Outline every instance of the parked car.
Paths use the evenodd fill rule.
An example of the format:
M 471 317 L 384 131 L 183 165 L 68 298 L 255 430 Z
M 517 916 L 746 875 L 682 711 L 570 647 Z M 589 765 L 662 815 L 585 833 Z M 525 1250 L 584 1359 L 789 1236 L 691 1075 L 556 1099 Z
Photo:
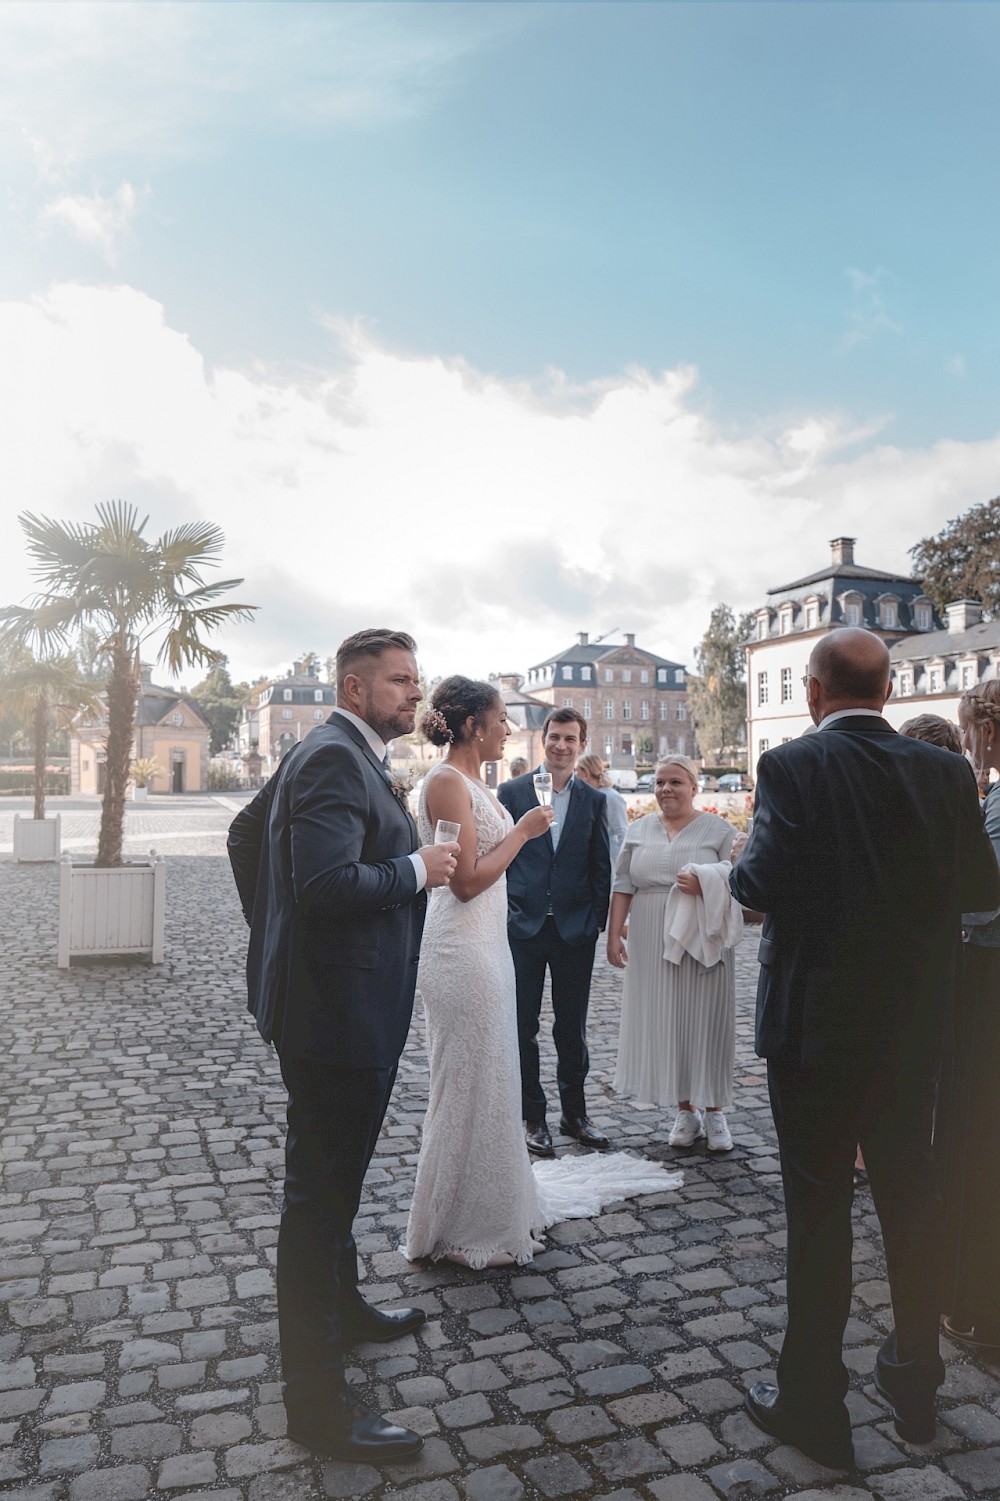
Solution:
M 636 790 L 641 792 L 646 791 L 653 791 L 655 786 L 655 774 L 650 771 L 639 776 L 636 786 Z
M 607 773 L 612 786 L 616 787 L 621 792 L 628 792 L 635 791 L 637 787 L 637 776 L 635 770 L 630 768 L 610 768 Z
M 745 774 L 730 773 L 722 776 L 718 779 L 718 789 L 729 792 L 743 792 L 751 790 L 751 783 Z
M 713 776 L 706 774 L 701 774 L 698 778 L 698 792 L 718 791 L 721 783 Z

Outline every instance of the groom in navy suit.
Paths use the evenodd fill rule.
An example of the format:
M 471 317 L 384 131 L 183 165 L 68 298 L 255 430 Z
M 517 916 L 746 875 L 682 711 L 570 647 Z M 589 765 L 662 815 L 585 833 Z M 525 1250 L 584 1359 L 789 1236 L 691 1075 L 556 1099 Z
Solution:
M 508 936 L 515 967 L 523 1113 L 528 1150 L 540 1157 L 555 1156 L 546 1120 L 546 1098 L 540 1082 L 538 1036 L 545 973 L 550 973 L 554 1017 L 553 1034 L 558 1060 L 557 1081 L 562 1107 L 560 1130 L 596 1150 L 606 1150 L 610 1142 L 588 1120 L 583 1087 L 590 1064 L 585 1032 L 597 934 L 605 926 L 610 894 L 611 872 L 605 796 L 574 775 L 575 764 L 586 743 L 587 723 L 575 709 L 560 708 L 549 713 L 543 727 L 544 768 L 552 774 L 555 820 L 549 832 L 525 845 L 507 870 Z M 531 772 L 500 785 L 497 796 L 516 821 L 538 803 Z
M 420 848 L 404 798 L 394 789 L 386 742 L 412 730 L 421 692 L 411 636 L 378 629 L 359 632 L 341 645 L 337 655 L 337 705 L 329 719 L 290 751 L 273 777 L 230 826 L 229 853 L 250 936 L 247 969 L 249 1008 L 265 1041 L 275 1045 L 288 1094 L 285 1185 L 277 1249 L 278 1322 L 289 1438 L 325 1455 L 358 1462 L 398 1462 L 415 1457 L 423 1442 L 417 1434 L 383 1419 L 349 1393 L 344 1374 L 344 1346 L 358 1341 L 389 1341 L 416 1330 L 427 1317 L 420 1309 L 379 1310 L 361 1298 L 352 1226 L 409 1027 L 427 889 L 450 883 L 458 847 L 455 843 Z
M 973 773 L 962 756 L 896 733 L 881 712 L 890 692 L 890 656 L 884 644 L 868 630 L 844 627 L 821 639 L 811 652 L 806 683 L 810 715 L 818 731 L 768 751 L 758 760 L 754 830 L 731 875 L 732 891 L 744 906 L 763 912 L 755 1051 L 766 1059 L 770 1097 L 779 1145 L 787 1221 L 787 1325 L 774 1384 L 755 1383 L 744 1401 L 757 1426 L 824 1464 L 845 1468 L 853 1462 L 842 1347 L 852 1290 L 852 1179 L 857 1143 L 861 1146 L 883 1235 L 895 1324 L 875 1358 L 874 1384 L 892 1407 L 898 1433 L 909 1443 L 929 1443 L 935 1436 L 934 1398 L 945 1373 L 938 1346 L 937 1232 L 940 1220 L 930 1164 L 934 1093 L 963 911 L 993 911 L 1000 902 L 1000 876 L 982 821 Z

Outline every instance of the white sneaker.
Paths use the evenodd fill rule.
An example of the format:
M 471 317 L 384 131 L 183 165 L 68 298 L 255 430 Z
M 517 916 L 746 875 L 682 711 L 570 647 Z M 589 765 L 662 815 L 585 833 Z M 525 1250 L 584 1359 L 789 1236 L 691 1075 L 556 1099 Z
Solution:
M 702 1116 L 697 1110 L 689 1110 L 679 1109 L 668 1139 L 669 1145 L 675 1147 L 690 1147 L 705 1134 Z
M 729 1151 L 733 1149 L 733 1140 L 724 1115 L 721 1111 L 707 1111 L 705 1115 L 705 1126 L 708 1150 L 718 1152 Z

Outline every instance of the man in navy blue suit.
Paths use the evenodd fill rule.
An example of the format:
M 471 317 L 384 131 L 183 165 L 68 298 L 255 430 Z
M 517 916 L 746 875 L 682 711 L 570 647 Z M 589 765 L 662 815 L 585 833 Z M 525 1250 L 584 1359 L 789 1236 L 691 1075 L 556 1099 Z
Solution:
M 963 757 L 896 733 L 881 714 L 890 691 L 888 650 L 876 636 L 859 628 L 840 628 L 813 648 L 806 677 L 809 711 L 818 731 L 764 753 L 758 763 L 753 832 L 731 875 L 732 892 L 744 906 L 763 913 L 755 1050 L 767 1060 L 769 1092 L 778 1137 L 787 1221 L 787 1326 L 774 1384 L 755 1383 L 744 1401 L 757 1426 L 822 1463 L 845 1468 L 853 1462 L 842 1341 L 852 1294 L 852 1183 L 856 1146 L 860 1142 L 883 1235 L 895 1325 L 876 1357 L 874 1383 L 892 1407 L 900 1437 L 917 1444 L 934 1439 L 934 1395 L 945 1374 L 938 1347 L 937 1229 L 940 1219 L 930 1158 L 935 1085 L 963 911 L 991 911 L 1000 903 L 1000 876 L 981 818 L 973 773 Z
M 290 751 L 273 777 L 230 826 L 229 853 L 250 936 L 247 964 L 249 1007 L 264 1040 L 275 1045 L 288 1094 L 285 1187 L 277 1249 L 278 1322 L 289 1437 L 320 1453 L 358 1462 L 401 1462 L 414 1457 L 423 1443 L 417 1433 L 387 1422 L 349 1394 L 344 1375 L 344 1347 L 353 1342 L 394 1340 L 417 1329 L 427 1317 L 420 1309 L 379 1310 L 361 1299 L 352 1226 L 411 1018 L 427 888 L 448 884 L 455 868 L 456 844 L 417 848 L 417 833 L 404 799 L 394 789 L 386 742 L 412 730 L 421 692 L 411 636 L 378 629 L 359 632 L 341 645 L 337 655 L 337 705 L 329 719 Z
M 572 708 L 551 711 L 543 726 L 544 767 L 552 774 L 555 820 L 549 832 L 526 845 L 507 870 L 508 936 L 515 966 L 523 1115 L 528 1150 L 538 1157 L 553 1157 L 554 1150 L 546 1119 L 546 1098 L 540 1082 L 538 1036 L 545 973 L 550 973 L 554 1019 L 553 1034 L 558 1059 L 557 1080 L 562 1109 L 560 1129 L 592 1149 L 606 1150 L 610 1142 L 587 1118 L 584 1087 L 590 1063 L 585 1032 L 597 934 L 605 926 L 610 894 L 611 873 L 605 796 L 574 775 L 575 764 L 586 743 L 586 720 Z M 537 802 L 531 772 L 500 785 L 497 796 L 516 821 Z

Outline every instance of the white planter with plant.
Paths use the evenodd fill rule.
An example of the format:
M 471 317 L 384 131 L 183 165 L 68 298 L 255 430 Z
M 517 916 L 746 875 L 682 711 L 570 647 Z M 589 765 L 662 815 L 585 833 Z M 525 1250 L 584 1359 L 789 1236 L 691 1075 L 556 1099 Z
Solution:
M 139 758 L 132 762 L 131 771 L 134 785 L 132 793 L 133 801 L 146 801 L 149 795 L 150 785 L 155 778 L 163 774 L 163 770 L 154 758 Z
M 137 858 L 117 867 L 105 868 L 75 862 L 68 853 L 61 860 L 58 967 L 68 967 L 73 958 L 116 956 L 148 957 L 153 964 L 164 961 L 165 899 L 165 861 L 152 850 L 148 859 Z
M 42 591 L 28 606 L 9 606 L 0 611 L 0 644 L 23 649 L 32 644 L 44 656 L 67 647 L 74 633 L 87 628 L 109 668 L 104 694 L 107 724 L 106 773 L 96 861 L 90 866 L 65 859 L 61 869 L 59 963 L 66 966 L 74 954 L 149 954 L 155 963 L 162 960 L 166 873 L 162 860 L 123 862 L 124 813 L 131 770 L 141 649 L 151 635 L 164 638 L 158 657 L 176 675 L 183 667 L 217 662 L 222 654 L 207 645 L 202 635 L 231 620 L 250 620 L 253 607 L 219 601 L 239 580 L 207 584 L 202 569 L 216 565 L 224 537 L 212 523 L 191 523 L 174 528 L 151 542 L 143 535 L 147 523 L 133 507 L 117 501 L 98 505 L 96 523 L 59 522 L 25 512 L 19 519 Z
M 15 813 L 13 823 L 13 855 L 16 862 L 53 862 L 59 859 L 61 844 L 61 816 L 30 818 Z

